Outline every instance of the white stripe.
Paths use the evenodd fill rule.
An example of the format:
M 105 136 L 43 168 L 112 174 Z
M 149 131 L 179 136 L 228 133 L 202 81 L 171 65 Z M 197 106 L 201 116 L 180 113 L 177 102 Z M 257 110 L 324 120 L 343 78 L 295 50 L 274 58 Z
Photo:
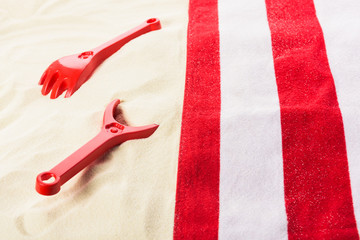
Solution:
M 219 0 L 220 59 L 221 65 L 221 143 L 219 239 L 229 240 L 234 239 L 262 239 L 273 240 L 287 239 L 287 224 L 284 199 L 282 146 L 281 137 L 280 112 L 273 62 L 270 34 L 266 15 L 265 2 L 261 0 L 226 1 Z
M 360 1 L 356 0 L 343 1 L 339 0 L 330 1 L 324 0 L 314 0 L 318 18 L 323 30 L 330 67 L 334 78 L 338 99 L 343 118 L 348 159 L 355 215 L 358 229 L 360 222 L 360 13 Z

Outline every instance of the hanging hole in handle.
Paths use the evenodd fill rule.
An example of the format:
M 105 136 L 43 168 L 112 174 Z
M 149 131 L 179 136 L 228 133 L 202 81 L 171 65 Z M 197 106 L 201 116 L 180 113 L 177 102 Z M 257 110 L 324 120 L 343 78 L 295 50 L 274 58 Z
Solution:
M 155 22 L 158 20 L 155 18 L 151 18 L 147 20 L 147 24 L 148 23 L 150 24 Z
M 146 23 L 150 25 L 152 32 L 153 30 L 157 30 L 161 29 L 161 27 L 160 20 L 157 18 L 151 18 L 147 20 Z
M 53 173 L 49 172 L 45 172 L 39 175 L 39 180 L 43 183 L 48 184 L 46 185 L 51 185 L 56 184 L 57 181 L 58 183 L 59 177 Z
M 42 182 L 49 184 L 51 184 L 55 182 L 55 177 L 49 174 L 50 175 L 42 175 L 41 178 Z
M 38 175 L 36 181 L 36 189 L 40 194 L 47 195 L 51 195 L 55 194 L 60 191 L 60 185 L 61 187 L 60 179 L 56 174 L 49 172 L 43 172 Z

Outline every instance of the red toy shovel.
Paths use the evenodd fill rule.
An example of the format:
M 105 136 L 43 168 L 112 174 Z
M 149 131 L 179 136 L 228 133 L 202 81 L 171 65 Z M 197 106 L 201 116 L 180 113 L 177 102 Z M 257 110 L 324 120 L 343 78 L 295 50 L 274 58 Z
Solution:
M 114 119 L 114 113 L 117 106 L 120 102 L 120 100 L 116 99 L 109 104 L 106 109 L 104 114 L 103 125 L 99 134 L 79 149 L 49 171 L 41 173 L 37 176 L 36 183 L 36 189 L 38 193 L 45 195 L 53 195 L 59 192 L 62 185 L 87 166 L 106 152 L 107 150 L 128 140 L 135 139 L 146 138 L 152 135 L 159 126 L 155 124 L 139 127 L 133 127 L 122 125 Z M 53 178 L 52 182 L 46 181 Z

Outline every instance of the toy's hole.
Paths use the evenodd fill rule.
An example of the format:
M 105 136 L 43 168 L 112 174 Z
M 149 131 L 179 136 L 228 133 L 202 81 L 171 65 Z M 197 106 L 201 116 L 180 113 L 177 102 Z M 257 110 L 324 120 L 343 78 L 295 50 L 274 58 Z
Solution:
M 40 178 L 43 183 L 51 184 L 55 182 L 56 181 L 55 174 L 49 173 L 45 173 L 43 174 L 42 174 Z
M 105 129 L 113 133 L 117 133 L 118 131 L 122 131 L 125 127 L 124 125 L 117 123 L 111 123 L 107 125 L 106 124 Z
M 110 131 L 113 133 L 117 133 L 119 130 L 118 129 L 113 127 L 114 128 L 110 128 Z
M 93 53 L 92 51 L 89 51 L 81 53 L 78 57 L 84 59 L 86 59 L 94 54 Z
M 152 19 L 148 19 L 147 22 L 148 23 L 150 24 L 155 22 L 158 20 L 155 18 L 150 18 Z

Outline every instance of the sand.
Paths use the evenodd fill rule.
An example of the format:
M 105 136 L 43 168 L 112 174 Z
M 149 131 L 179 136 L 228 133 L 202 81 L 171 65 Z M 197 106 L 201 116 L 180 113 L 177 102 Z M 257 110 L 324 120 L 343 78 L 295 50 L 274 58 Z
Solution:
M 187 2 L 178 0 L 86 1 L 20 1 L 0 0 L 0 199 L 0 239 L 172 239 L 173 229 L 177 167 L 186 60 Z M 119 106 L 127 123 L 133 126 L 138 126 L 155 123 L 160 125 L 157 131 L 147 139 L 128 141 L 114 148 L 92 166 L 85 169 L 64 185 L 59 193 L 53 196 L 42 196 L 35 191 L 35 179 L 38 174 L 53 167 L 97 134 L 101 127 L 103 113 L 107 104 L 117 97 L 123 102 Z M 39 79 L 49 64 L 60 57 L 88 50 L 136 26 L 151 17 L 160 18 L 163 28 L 159 31 L 152 32 L 131 41 L 100 66 L 89 80 L 70 98 L 60 97 L 54 100 L 40 94 Z

